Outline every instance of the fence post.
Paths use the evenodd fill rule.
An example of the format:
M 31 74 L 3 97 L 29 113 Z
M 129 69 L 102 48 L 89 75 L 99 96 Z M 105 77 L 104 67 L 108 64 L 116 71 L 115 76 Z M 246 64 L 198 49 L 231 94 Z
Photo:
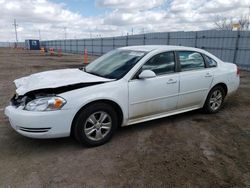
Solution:
M 127 33 L 126 40 L 126 46 L 128 46 L 128 35 Z
M 93 39 L 94 41 L 93 37 L 91 40 L 91 45 L 92 47 L 91 52 L 92 50 L 91 54 L 93 57 Z
M 67 54 L 66 42 L 66 38 L 64 41 L 64 50 Z
M 78 54 L 78 40 L 76 38 L 76 54 Z
M 115 38 L 113 36 L 113 49 L 115 49 Z
M 103 38 L 101 38 L 101 56 L 103 53 Z
M 72 53 L 72 40 L 69 40 L 70 44 L 70 53 Z
M 195 35 L 195 48 L 197 48 L 197 42 L 198 34 L 196 30 Z
M 170 33 L 168 31 L 167 36 L 167 45 L 170 45 Z
M 146 36 L 147 35 L 143 34 L 143 45 L 147 44 L 146 43 Z
M 84 51 L 86 47 L 85 43 L 85 39 L 83 39 L 84 45 Z
M 240 32 L 238 29 L 237 34 L 237 36 L 235 46 L 233 59 L 233 63 L 236 64 L 236 60 L 237 56 L 238 48 L 240 36 Z

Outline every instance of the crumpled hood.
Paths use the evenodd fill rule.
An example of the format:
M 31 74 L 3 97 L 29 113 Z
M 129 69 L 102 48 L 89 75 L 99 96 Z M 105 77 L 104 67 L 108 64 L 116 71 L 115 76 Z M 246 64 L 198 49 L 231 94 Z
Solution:
M 112 81 L 112 79 L 108 79 L 97 76 L 90 74 L 78 69 L 61 69 L 59 70 L 47 71 L 39 73 L 34 74 L 14 80 L 14 82 L 17 88 L 15 92 L 19 95 L 23 95 L 28 92 L 31 91 L 42 89 L 51 88 L 56 88 L 69 85 L 81 83 L 103 82 Z

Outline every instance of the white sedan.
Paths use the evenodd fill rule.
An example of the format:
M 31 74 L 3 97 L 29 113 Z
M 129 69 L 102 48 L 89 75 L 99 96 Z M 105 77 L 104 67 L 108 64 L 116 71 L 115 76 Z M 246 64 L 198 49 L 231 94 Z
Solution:
M 78 69 L 66 69 L 42 72 L 18 79 L 14 81 L 17 88 L 9 106 L 4 110 L 9 119 L 11 126 L 19 133 L 25 136 L 35 138 L 51 138 L 73 136 L 81 143 L 90 146 L 100 145 L 110 140 L 118 126 L 125 126 L 202 108 L 209 113 L 215 113 L 220 110 L 226 96 L 236 91 L 239 85 L 239 70 L 235 64 L 224 62 L 210 53 L 200 49 L 178 46 L 132 46 L 119 48 L 108 53 L 97 59 L 84 68 Z

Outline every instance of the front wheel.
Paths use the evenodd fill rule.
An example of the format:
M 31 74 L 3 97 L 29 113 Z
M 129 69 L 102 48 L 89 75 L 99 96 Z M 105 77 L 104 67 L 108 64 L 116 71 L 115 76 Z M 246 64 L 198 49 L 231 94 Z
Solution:
M 225 96 L 225 92 L 223 88 L 224 87 L 219 86 L 215 86 L 209 93 L 207 97 L 206 101 L 203 108 L 206 111 L 204 112 L 210 113 L 214 113 L 218 112 L 221 108 L 223 104 Z
M 95 103 L 82 110 L 79 114 L 75 122 L 74 130 L 75 138 L 81 143 L 88 146 L 96 146 L 101 145 L 109 141 L 113 135 L 117 127 L 118 123 L 117 119 L 117 115 L 114 109 L 109 105 L 105 103 Z

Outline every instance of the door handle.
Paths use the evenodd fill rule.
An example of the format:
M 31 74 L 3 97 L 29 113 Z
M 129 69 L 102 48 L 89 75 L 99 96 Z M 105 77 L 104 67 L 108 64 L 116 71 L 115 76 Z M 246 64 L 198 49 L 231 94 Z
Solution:
M 170 78 L 167 82 L 167 84 L 172 84 L 177 83 L 177 80 L 171 79 Z
M 209 73 L 206 73 L 205 77 L 211 77 L 213 76 Z

